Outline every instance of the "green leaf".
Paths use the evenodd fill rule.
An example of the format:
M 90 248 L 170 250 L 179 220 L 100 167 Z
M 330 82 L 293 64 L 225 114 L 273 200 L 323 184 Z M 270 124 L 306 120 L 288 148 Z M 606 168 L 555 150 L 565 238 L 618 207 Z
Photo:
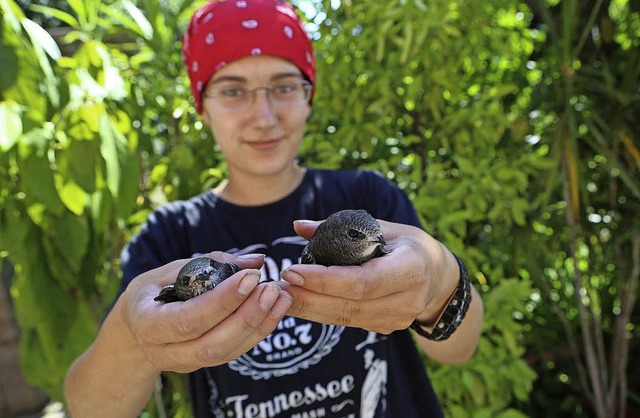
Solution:
M 8 8 L 5 2 L 0 2 L 6 14 L 0 17 L 0 32 L 0 74 L 0 101 L 12 101 L 24 106 L 23 122 L 28 121 L 43 121 L 48 99 L 43 95 L 40 89 L 42 74 L 33 46 L 25 36 L 19 18 L 24 20 L 24 15 L 14 2 L 10 2 Z
M 90 195 L 90 203 L 89 207 L 91 211 L 92 223 L 93 228 L 98 234 L 107 233 L 113 216 L 113 210 L 114 204 L 111 198 L 111 194 L 105 189 L 101 189 Z M 144 223 L 142 221 L 138 224 Z
M 73 213 L 78 216 L 82 215 L 87 204 L 88 195 L 79 185 L 72 181 L 64 182 L 63 178 L 59 175 L 55 177 L 56 183 L 56 187 L 60 198 L 67 208 Z
M 26 31 L 29 35 L 34 45 L 36 45 L 49 55 L 54 61 L 60 58 L 62 54 L 56 42 L 49 33 L 33 21 L 25 18 L 22 23 Z
M 47 235 L 44 239 L 45 248 L 48 252 L 48 261 L 54 269 L 56 265 L 56 258 L 62 255 L 62 260 L 69 266 L 74 273 L 79 273 L 84 256 L 88 250 L 89 236 L 89 227 L 87 221 L 84 217 L 77 216 L 69 212 L 65 212 L 62 216 L 51 215 L 45 216 L 42 225 L 43 230 L 47 231 Z M 47 243 L 51 243 L 53 247 L 46 248 Z M 71 279 L 67 277 L 62 277 L 65 281 Z M 54 247 L 56 252 L 52 251 Z M 59 277 L 63 275 L 56 275 Z
M 14 85 L 18 77 L 18 58 L 14 50 L 7 45 L 3 45 L 4 39 L 0 45 L 0 61 L 3 71 L 0 72 L 0 97 L 4 96 L 2 93 Z M 13 34 L 5 31 L 4 36 L 12 36 Z
M 86 140 L 72 140 L 67 148 L 61 152 L 58 158 L 58 163 L 60 167 L 60 172 L 64 177 L 66 182 L 72 182 L 78 185 L 87 193 L 93 193 L 96 189 L 96 168 L 100 155 L 99 143 L 93 139 L 93 134 Z
M 5 102 L 0 102 L 0 150 L 6 152 L 12 148 L 16 143 L 21 135 L 23 127 L 20 115 L 20 108 L 15 103 Z
M 101 139 L 101 144 L 100 148 L 101 154 L 106 164 L 106 184 L 114 199 L 117 200 L 119 196 L 119 192 L 121 177 L 120 153 L 123 147 L 126 147 L 126 141 L 120 132 L 115 129 L 107 114 L 102 114 L 99 119 L 99 131 Z
M 511 212 L 515 223 L 523 227 L 526 223 L 526 213 L 529 208 L 529 203 L 522 198 L 514 198 L 511 203 Z
M 47 6 L 37 5 L 32 4 L 30 7 L 31 10 L 44 14 L 46 16 L 50 16 L 59 20 L 65 23 L 69 26 L 73 28 L 79 28 L 79 23 L 77 19 L 73 16 L 64 11 Z
M 25 18 L 22 23 L 31 40 L 34 52 L 38 60 L 39 65 L 44 75 L 44 83 L 46 86 L 46 92 L 52 102 L 56 107 L 60 102 L 60 96 L 57 87 L 58 81 L 55 76 L 51 65 L 47 56 L 48 55 L 55 60 L 59 59 L 61 55 L 59 48 L 51 36 L 47 32 L 34 22 Z
M 84 4 L 92 0 L 87 1 L 81 0 L 68 0 L 68 4 L 73 10 L 76 14 L 78 19 L 79 24 L 79 28 L 84 29 L 89 29 L 86 27 L 89 20 L 87 13 L 87 9 Z
M 508 409 L 506 410 L 501 412 L 494 417 L 496 418 L 528 418 L 528 415 L 525 414 L 515 409 Z
M 27 156 L 33 152 L 40 156 L 44 156 L 49 148 L 49 144 L 53 139 L 53 124 L 45 123 L 43 128 L 35 128 L 24 134 L 20 140 L 21 148 L 21 156 Z
M 138 33 L 139 33 L 147 40 L 153 39 L 153 28 L 151 24 L 139 8 L 134 5 L 131 1 L 125 0 L 122 3 L 125 8 L 137 25 L 139 29 Z
M 52 170 L 47 156 L 39 156 L 32 152 L 24 161 L 20 166 L 20 170 L 22 177 L 22 182 L 23 190 L 26 196 L 26 200 L 29 204 L 38 203 L 44 204 L 49 212 L 60 215 L 64 212 L 64 206 L 56 191 Z

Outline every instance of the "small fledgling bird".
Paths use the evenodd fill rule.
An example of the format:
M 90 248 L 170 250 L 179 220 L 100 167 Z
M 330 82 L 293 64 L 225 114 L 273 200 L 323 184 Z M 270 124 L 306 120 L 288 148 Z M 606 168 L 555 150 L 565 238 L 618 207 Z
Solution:
M 374 258 L 388 253 L 384 248 L 386 244 L 379 224 L 366 210 L 342 210 L 331 215 L 322 223 L 318 227 L 303 251 L 301 263 L 306 264 L 318 264 L 326 266 L 336 265 L 340 266 L 351 265 L 359 265 Z
M 239 266 L 233 263 L 222 263 L 214 260 L 208 257 L 198 257 L 191 260 L 184 265 L 178 273 L 175 283 L 165 286 L 153 300 L 165 302 L 185 301 L 214 288 L 224 280 L 240 270 Z

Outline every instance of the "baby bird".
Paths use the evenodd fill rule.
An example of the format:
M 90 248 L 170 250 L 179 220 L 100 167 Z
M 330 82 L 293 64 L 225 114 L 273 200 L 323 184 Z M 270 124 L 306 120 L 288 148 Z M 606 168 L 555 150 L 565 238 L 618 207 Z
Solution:
M 198 257 L 191 260 L 184 265 L 178 273 L 175 283 L 165 286 L 153 300 L 165 302 L 185 301 L 212 289 L 229 277 L 240 270 L 239 266 L 233 263 L 221 263 L 208 257 Z
M 342 210 L 331 215 L 322 223 L 318 227 L 303 251 L 301 263 L 306 264 L 318 264 L 326 266 L 336 265 L 340 266 L 351 265 L 359 265 L 374 258 L 388 253 L 384 248 L 386 244 L 379 224 L 366 210 Z

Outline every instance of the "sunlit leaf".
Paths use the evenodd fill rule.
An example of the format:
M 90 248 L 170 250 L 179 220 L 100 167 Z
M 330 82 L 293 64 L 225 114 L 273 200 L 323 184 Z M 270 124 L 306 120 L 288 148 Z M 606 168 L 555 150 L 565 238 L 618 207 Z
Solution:
M 19 107 L 17 105 L 6 102 L 0 102 L 0 150 L 5 152 L 13 147 L 22 133 L 22 121 L 20 115 Z
M 136 23 L 140 33 L 145 39 L 150 40 L 153 36 L 153 28 L 149 21 L 138 7 L 135 6 L 135 4 L 128 0 L 124 0 L 123 5 L 126 10 Z
M 32 4 L 30 7 L 32 10 L 57 19 L 65 23 L 69 26 L 73 28 L 79 28 L 79 23 L 75 17 L 65 11 L 42 5 Z
M 31 20 L 26 19 L 22 21 L 22 23 L 25 29 L 30 36 L 34 44 L 39 46 L 46 52 L 48 56 L 55 60 L 59 59 L 61 56 L 61 52 L 57 44 L 50 34 L 40 26 Z
M 25 30 L 29 35 L 40 67 L 45 76 L 43 81 L 46 86 L 46 92 L 53 104 L 57 106 L 60 101 L 60 95 L 57 87 L 58 81 L 55 76 L 50 62 L 48 56 L 55 60 L 60 58 L 61 54 L 57 45 L 49 33 L 31 20 L 25 19 L 22 22 Z
M 86 191 L 76 183 L 71 181 L 64 182 L 62 178 L 59 175 L 56 179 L 56 183 L 59 197 L 67 208 L 73 213 L 78 216 L 82 215 L 87 204 L 87 199 L 88 197 Z

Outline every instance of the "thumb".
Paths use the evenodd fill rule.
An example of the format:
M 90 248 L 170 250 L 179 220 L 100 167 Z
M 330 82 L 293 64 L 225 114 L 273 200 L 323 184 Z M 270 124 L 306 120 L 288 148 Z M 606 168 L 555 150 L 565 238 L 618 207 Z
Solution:
M 256 253 L 238 255 L 236 254 L 231 254 L 219 251 L 214 251 L 207 254 L 206 255 L 215 260 L 222 263 L 226 263 L 231 262 L 236 264 L 242 269 L 260 269 L 264 262 L 264 254 L 260 254 Z
M 295 232 L 302 237 L 308 240 L 314 233 L 321 221 L 301 220 L 296 220 L 293 224 Z

